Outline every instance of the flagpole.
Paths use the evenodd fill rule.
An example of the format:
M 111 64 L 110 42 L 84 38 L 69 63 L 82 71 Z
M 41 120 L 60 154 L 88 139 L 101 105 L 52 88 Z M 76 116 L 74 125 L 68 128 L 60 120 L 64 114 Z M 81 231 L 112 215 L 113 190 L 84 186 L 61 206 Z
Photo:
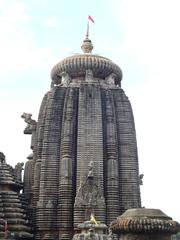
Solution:
M 89 21 L 87 21 L 87 28 L 86 37 L 88 40 L 89 34 Z
M 87 40 L 89 37 L 89 21 L 92 21 L 90 22 L 95 23 L 93 18 L 89 15 L 88 18 L 87 25 L 86 38 Z

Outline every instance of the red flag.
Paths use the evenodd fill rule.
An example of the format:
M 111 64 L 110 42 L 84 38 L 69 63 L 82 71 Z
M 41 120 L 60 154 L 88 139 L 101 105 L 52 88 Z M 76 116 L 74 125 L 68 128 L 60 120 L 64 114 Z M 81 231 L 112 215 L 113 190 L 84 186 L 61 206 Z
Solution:
M 89 20 L 94 23 L 96 22 L 94 20 L 89 14 L 88 19 Z

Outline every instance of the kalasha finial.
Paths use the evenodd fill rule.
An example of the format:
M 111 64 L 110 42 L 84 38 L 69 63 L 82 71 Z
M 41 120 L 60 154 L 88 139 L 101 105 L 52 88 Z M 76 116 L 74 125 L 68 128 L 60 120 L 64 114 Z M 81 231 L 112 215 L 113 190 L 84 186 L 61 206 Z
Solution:
M 81 48 L 83 52 L 83 53 L 88 54 L 92 52 L 93 46 L 90 39 L 86 38 L 83 42 L 82 46 L 81 47 Z
M 89 15 L 88 18 L 87 26 L 86 37 L 84 41 L 83 40 L 83 45 L 81 46 L 81 50 L 82 49 L 84 53 L 91 53 L 93 48 L 93 46 L 90 39 L 89 38 L 89 21 L 92 21 L 90 22 L 95 23 L 92 17 Z

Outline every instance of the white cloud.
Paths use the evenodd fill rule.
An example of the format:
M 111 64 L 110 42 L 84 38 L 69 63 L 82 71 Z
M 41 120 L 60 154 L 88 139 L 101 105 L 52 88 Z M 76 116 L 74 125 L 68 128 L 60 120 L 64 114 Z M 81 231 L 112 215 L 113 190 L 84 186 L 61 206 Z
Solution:
M 44 22 L 44 25 L 47 27 L 53 27 L 57 26 L 57 21 L 56 17 L 50 16 L 52 17 L 48 17 Z
M 31 28 L 31 24 L 32 18 L 28 11 L 28 9 L 24 2 L 16 1 L 10 4 L 6 4 L 3 8 L 3 10 L 0 16 L 0 29 L 1 33 L 0 44 L 0 67 L 1 65 L 0 72 L 1 76 L 9 73 L 10 72 L 19 72 L 24 71 L 28 69 L 37 69 L 49 66 L 52 62 L 52 54 L 48 48 L 43 48 L 36 46 L 34 37 L 33 32 Z M 53 22 L 51 19 L 51 25 Z
M 21 1 L 14 1 L 9 4 L 5 4 L 3 15 L 3 20 L 6 21 L 7 24 L 12 23 L 17 23 L 26 22 L 30 20 L 30 17 L 27 12 L 27 7 L 25 3 Z

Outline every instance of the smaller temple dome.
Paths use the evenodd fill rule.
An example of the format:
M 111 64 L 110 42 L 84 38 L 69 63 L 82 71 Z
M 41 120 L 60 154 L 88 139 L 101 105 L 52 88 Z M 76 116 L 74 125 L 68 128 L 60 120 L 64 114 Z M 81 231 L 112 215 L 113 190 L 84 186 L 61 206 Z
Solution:
M 175 221 L 160 210 L 158 209 L 152 209 L 140 208 L 138 209 L 129 209 L 123 214 L 111 223 L 110 229 L 111 229 L 113 233 L 117 234 L 128 233 L 144 233 L 148 234 L 157 233 L 166 233 L 173 234 L 177 233 L 180 229 L 180 224 Z

